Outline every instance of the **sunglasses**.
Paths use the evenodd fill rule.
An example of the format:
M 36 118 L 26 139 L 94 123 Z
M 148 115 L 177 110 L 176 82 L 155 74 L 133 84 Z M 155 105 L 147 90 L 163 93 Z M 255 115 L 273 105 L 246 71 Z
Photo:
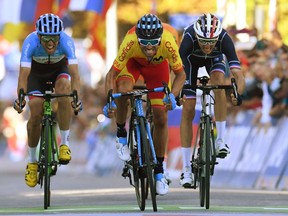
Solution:
M 138 38 L 138 41 L 140 45 L 144 46 L 148 46 L 150 44 L 152 46 L 154 46 L 159 45 L 161 38 L 153 39 L 147 40 L 149 39 L 142 39 Z
M 197 34 L 196 36 L 197 38 L 199 43 L 202 45 L 213 45 L 217 43 L 218 39 L 218 36 L 217 38 L 209 39 L 200 38 Z
M 46 43 L 48 43 L 50 40 L 55 43 L 59 41 L 60 37 L 61 36 L 56 35 L 58 36 L 53 35 L 55 36 L 43 35 L 40 37 L 42 39 L 40 40 Z

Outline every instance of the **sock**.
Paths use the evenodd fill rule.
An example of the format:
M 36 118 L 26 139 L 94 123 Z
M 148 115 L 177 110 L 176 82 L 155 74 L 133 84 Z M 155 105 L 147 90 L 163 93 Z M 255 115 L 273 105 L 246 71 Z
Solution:
M 69 138 L 70 130 L 60 130 L 61 138 L 61 145 L 64 144 L 68 146 L 69 148 Z
M 36 151 L 37 147 L 29 147 L 28 145 L 28 161 L 29 163 L 33 163 L 37 162 L 37 160 Z
M 226 121 L 223 121 L 219 122 L 221 121 L 216 121 L 217 137 L 216 141 L 218 139 L 222 139 L 224 142 L 224 138 L 226 129 Z
M 154 170 L 154 174 L 159 174 L 159 173 L 163 174 L 164 170 L 163 169 L 163 165 L 164 157 L 155 157 L 157 158 L 157 162 L 158 162 Z
M 183 147 L 181 148 L 182 152 L 182 159 L 183 169 L 183 173 L 186 169 L 184 168 L 189 167 L 191 166 L 191 149 L 190 147 L 188 148 Z
M 125 123 L 123 124 L 116 123 L 117 125 L 117 137 L 127 137 L 127 132 L 125 127 Z
M 163 167 L 164 173 L 166 169 L 167 171 L 167 157 L 164 157 L 163 166 Z

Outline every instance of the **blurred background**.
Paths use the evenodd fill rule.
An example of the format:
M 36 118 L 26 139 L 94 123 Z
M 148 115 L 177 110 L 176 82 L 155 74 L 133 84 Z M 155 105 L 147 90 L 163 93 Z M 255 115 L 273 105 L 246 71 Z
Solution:
M 63 21 L 66 32 L 74 38 L 75 42 L 82 82 L 82 99 L 84 106 L 83 112 L 73 119 L 71 131 L 72 167 L 73 171 L 86 172 L 96 175 L 111 175 L 121 173 L 123 165 L 117 157 L 114 146 L 115 139 L 115 125 L 113 121 L 104 117 L 102 113 L 102 108 L 106 101 L 103 80 L 117 54 L 118 47 L 127 31 L 134 25 L 140 17 L 146 13 L 156 13 L 162 21 L 169 23 L 178 31 L 180 39 L 184 28 L 193 22 L 199 15 L 209 12 L 218 16 L 223 21 L 223 26 L 229 33 L 235 43 L 236 50 L 246 77 L 247 86 L 242 107 L 234 107 L 228 102 L 229 113 L 227 135 L 226 139 L 231 149 L 231 153 L 228 158 L 220 161 L 215 176 L 214 184 L 238 187 L 250 187 L 288 189 L 288 142 L 285 134 L 288 128 L 287 118 L 288 76 L 288 31 L 287 27 L 288 13 L 288 2 L 283 0 L 167 0 L 26 0 L 0 0 L 0 146 L 0 169 L 8 169 L 7 164 L 24 169 L 26 164 L 26 125 L 29 112 L 27 106 L 24 113 L 20 115 L 11 107 L 16 97 L 16 93 L 19 64 L 22 43 L 26 36 L 35 29 L 35 22 L 42 13 L 56 13 Z M 181 153 L 179 133 L 179 127 L 181 107 L 174 111 L 169 113 L 169 142 L 167 154 L 167 169 L 172 179 L 180 177 L 181 161 Z M 194 130 L 197 130 L 197 118 L 194 122 Z

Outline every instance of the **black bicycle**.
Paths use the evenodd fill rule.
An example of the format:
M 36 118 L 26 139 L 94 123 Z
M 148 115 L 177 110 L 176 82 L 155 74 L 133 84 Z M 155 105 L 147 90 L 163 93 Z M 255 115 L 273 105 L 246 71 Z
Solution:
M 234 78 L 231 79 L 231 85 L 208 85 L 209 78 L 205 76 L 203 77 L 199 77 L 200 85 L 192 86 L 186 86 L 183 88 L 189 88 L 193 87 L 202 90 L 201 101 L 202 107 L 199 125 L 196 138 L 196 144 L 194 145 L 191 163 L 192 171 L 194 178 L 194 183 L 193 188 L 195 189 L 199 186 L 200 207 L 204 207 L 204 204 L 207 210 L 210 206 L 210 187 L 211 177 L 213 176 L 214 172 L 215 165 L 217 165 L 217 157 L 223 158 L 223 155 L 217 155 L 216 151 L 214 135 L 214 128 L 212 116 L 212 107 L 215 103 L 214 98 L 211 94 L 211 91 L 217 89 L 233 90 L 233 94 L 237 99 L 239 96 L 237 90 L 236 82 Z
M 135 90 L 130 92 L 122 93 L 112 93 L 112 90 L 109 91 L 108 96 L 108 101 L 111 108 L 111 102 L 115 99 L 120 97 L 127 96 L 130 98 L 131 112 L 129 127 L 128 144 L 129 146 L 131 159 L 125 163 L 124 171 L 122 176 L 129 177 L 130 184 L 135 188 L 136 196 L 138 205 L 141 211 L 145 211 L 145 203 L 148 196 L 149 188 L 152 202 L 153 211 L 157 211 L 156 194 L 156 187 L 154 177 L 154 169 L 157 164 L 156 154 L 155 151 L 151 131 L 150 124 L 146 115 L 144 111 L 143 104 L 146 100 L 142 97 L 150 92 L 163 92 L 167 95 L 169 95 L 170 91 L 167 85 L 163 85 L 165 86 L 152 89 L 143 89 Z
M 41 127 L 41 133 L 39 150 L 38 165 L 38 170 L 37 181 L 41 188 L 42 188 L 44 182 L 44 209 L 47 209 L 50 205 L 51 194 L 50 183 L 50 178 L 56 174 L 58 165 L 62 164 L 58 161 L 58 146 L 56 136 L 56 117 L 53 111 L 52 106 L 52 99 L 62 97 L 72 97 L 75 105 L 78 101 L 78 95 L 76 89 L 70 94 L 57 94 L 53 93 L 52 83 L 48 81 L 47 86 L 47 90 L 43 93 L 24 93 L 24 89 L 20 89 L 18 97 L 19 99 L 19 104 L 21 104 L 25 97 L 25 96 L 40 97 L 44 99 L 43 106 L 43 115 Z M 79 113 L 75 110 L 74 113 L 76 115 Z

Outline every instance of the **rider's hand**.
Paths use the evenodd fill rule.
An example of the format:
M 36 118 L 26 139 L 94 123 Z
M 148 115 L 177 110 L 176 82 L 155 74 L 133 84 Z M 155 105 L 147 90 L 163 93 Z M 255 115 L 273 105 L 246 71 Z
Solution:
M 163 102 L 167 110 L 174 110 L 176 107 L 176 102 L 175 97 L 173 93 L 170 93 L 169 96 L 167 94 L 166 96 L 163 100 Z M 169 100 L 170 98 L 170 102 Z
M 240 106 L 242 103 L 242 97 L 239 95 L 237 99 L 233 93 L 231 93 L 231 100 L 233 105 L 236 106 Z
M 17 98 L 14 102 L 13 107 L 18 113 L 21 113 L 22 112 L 24 107 L 25 107 L 26 103 L 26 102 L 25 98 L 22 102 L 22 105 L 20 106 L 19 98 L 18 100 Z
M 109 108 L 109 104 L 107 103 L 103 108 L 103 112 L 106 117 L 111 118 L 114 116 L 114 112 L 117 108 L 117 107 L 114 101 L 112 101 L 111 104 L 110 110 Z
M 73 100 L 71 103 L 72 107 L 74 110 L 74 111 L 78 112 L 77 113 L 82 111 L 83 109 L 82 101 L 80 100 L 79 99 L 76 105 Z
M 175 98 L 177 106 L 179 106 L 183 105 L 183 104 L 186 100 L 186 95 L 183 95 L 183 97 L 178 96 Z

